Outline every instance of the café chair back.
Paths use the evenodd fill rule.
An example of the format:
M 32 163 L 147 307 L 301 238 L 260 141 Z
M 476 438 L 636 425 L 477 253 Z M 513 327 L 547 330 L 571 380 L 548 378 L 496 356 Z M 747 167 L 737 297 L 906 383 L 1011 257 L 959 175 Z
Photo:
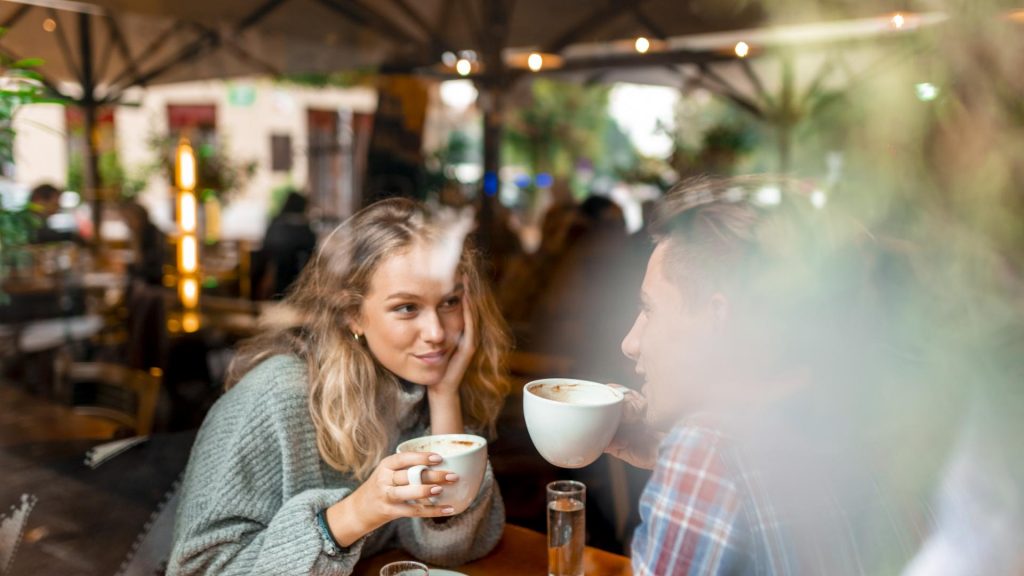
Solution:
M 66 393 L 70 394 L 70 401 L 75 412 L 82 415 L 109 420 L 135 435 L 148 435 L 152 430 L 161 384 L 161 376 L 115 364 L 100 362 L 77 362 L 68 364 L 64 376 Z

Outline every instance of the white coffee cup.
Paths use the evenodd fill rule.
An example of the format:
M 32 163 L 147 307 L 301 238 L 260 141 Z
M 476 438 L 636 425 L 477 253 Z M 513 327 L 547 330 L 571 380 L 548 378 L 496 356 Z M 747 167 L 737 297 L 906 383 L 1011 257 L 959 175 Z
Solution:
M 419 437 L 401 443 L 397 449 L 397 453 L 410 452 L 429 452 L 439 454 L 444 459 L 441 463 L 429 466 L 419 465 L 409 468 L 407 473 L 410 485 L 422 485 L 422 472 L 428 469 L 442 470 L 459 474 L 459 480 L 453 485 L 443 485 L 444 490 L 441 495 L 429 499 L 432 504 L 440 506 L 452 506 L 457 514 L 466 510 L 479 492 L 487 465 L 487 440 L 479 436 L 464 434 L 446 434 Z
M 596 461 L 611 442 L 621 420 L 623 396 L 622 392 L 606 385 L 588 381 L 558 378 L 533 381 L 525 385 L 523 395 L 525 421 L 532 440 L 539 453 L 550 463 L 563 468 L 581 468 Z

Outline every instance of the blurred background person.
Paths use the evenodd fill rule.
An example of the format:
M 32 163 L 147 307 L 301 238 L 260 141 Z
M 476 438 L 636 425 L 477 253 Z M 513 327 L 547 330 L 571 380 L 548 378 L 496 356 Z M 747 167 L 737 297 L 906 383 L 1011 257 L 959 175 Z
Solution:
M 60 204 L 61 190 L 50 184 L 43 184 L 37 186 L 30 191 L 29 199 L 24 211 L 27 223 L 27 231 L 30 244 L 42 244 L 67 241 L 83 244 L 84 240 L 79 235 L 72 231 L 55 230 L 49 224 L 48 219 L 61 210 Z
M 259 284 L 263 296 L 275 299 L 282 299 L 288 289 L 297 278 L 316 248 L 317 239 L 306 212 L 308 203 L 307 197 L 295 190 L 288 193 L 280 211 L 271 221 L 267 229 L 262 246 L 262 256 L 266 266 Z
M 569 357 L 579 378 L 623 378 L 627 376 L 621 357 L 609 355 L 605 351 L 616 348 L 619 334 L 628 327 L 631 311 L 620 306 L 622 291 L 632 289 L 636 274 L 629 275 L 631 258 L 622 210 L 616 203 L 604 196 L 591 195 L 574 209 L 562 223 L 564 229 L 552 234 L 553 241 L 561 242 L 562 246 L 549 252 L 557 257 L 546 272 L 538 271 L 534 281 L 543 287 L 536 300 L 532 321 L 536 349 Z
M 167 248 L 167 237 L 151 220 L 148 211 L 140 203 L 128 201 L 120 205 L 121 213 L 130 232 L 130 240 L 134 257 L 128 271 L 130 276 L 152 286 L 163 286 L 163 268 L 166 260 Z

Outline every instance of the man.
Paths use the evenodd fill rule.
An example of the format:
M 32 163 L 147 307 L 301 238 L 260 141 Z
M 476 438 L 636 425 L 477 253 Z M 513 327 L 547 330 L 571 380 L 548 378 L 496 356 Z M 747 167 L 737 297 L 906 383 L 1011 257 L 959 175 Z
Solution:
M 642 392 L 628 391 L 624 423 L 607 452 L 634 465 L 655 470 L 640 500 L 641 523 L 631 544 L 635 575 L 842 573 L 861 570 L 863 558 L 888 559 L 891 539 L 863 540 L 842 508 L 851 500 L 868 520 L 886 516 L 873 510 L 876 495 L 863 454 L 846 425 L 853 419 L 840 400 L 846 395 L 875 392 L 865 370 L 849 369 L 853 357 L 873 366 L 855 345 L 866 330 L 860 326 L 855 261 L 836 246 L 855 244 L 845 228 L 829 220 L 831 236 L 823 234 L 817 222 L 825 220 L 803 195 L 787 192 L 778 203 L 771 199 L 783 190 L 778 182 L 748 179 L 690 181 L 670 191 L 662 201 L 652 231 L 655 242 L 642 287 L 640 313 L 621 346 L 645 380 Z M 901 534 L 897 520 L 871 535 Z
M 279 213 L 270 221 L 263 243 L 263 250 L 268 267 L 267 276 L 264 281 L 272 285 L 268 291 L 273 299 L 282 298 L 303 269 L 306 263 L 315 251 L 317 239 L 306 214 L 308 198 L 295 190 L 289 192 Z
M 82 239 L 75 232 L 55 230 L 49 227 L 48 218 L 60 211 L 60 200 L 61 190 L 49 184 L 42 184 L 35 187 L 30 193 L 29 201 L 24 211 L 29 243 L 34 244 L 42 244 L 55 242 L 68 241 L 83 243 Z

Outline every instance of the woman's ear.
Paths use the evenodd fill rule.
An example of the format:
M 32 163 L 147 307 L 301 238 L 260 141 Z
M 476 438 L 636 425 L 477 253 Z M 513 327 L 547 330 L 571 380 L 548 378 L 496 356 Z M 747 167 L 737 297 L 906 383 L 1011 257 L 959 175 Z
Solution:
M 365 333 L 361 319 L 357 316 L 351 315 L 348 317 L 347 324 L 348 329 L 352 334 L 352 335 L 358 339 Z

